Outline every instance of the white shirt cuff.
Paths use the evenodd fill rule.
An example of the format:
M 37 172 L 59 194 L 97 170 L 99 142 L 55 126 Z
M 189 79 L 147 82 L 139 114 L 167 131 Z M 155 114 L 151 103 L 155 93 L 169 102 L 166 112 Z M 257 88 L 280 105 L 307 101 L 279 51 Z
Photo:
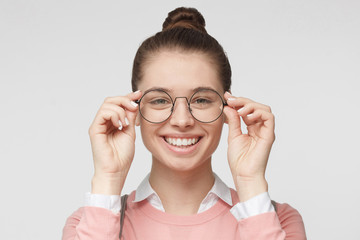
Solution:
M 246 218 L 260 214 L 268 212 L 273 212 L 275 211 L 274 207 L 271 202 L 270 196 L 269 196 L 268 192 L 264 192 L 264 193 L 258 195 L 252 198 L 245 202 L 240 202 L 233 206 L 230 211 L 237 220 L 238 221 L 239 221 Z
M 88 191 L 85 195 L 85 206 L 91 206 L 100 207 L 111 210 L 115 214 L 120 212 L 121 204 L 121 199 L 120 195 L 106 195 L 96 194 L 92 194 L 89 192 Z

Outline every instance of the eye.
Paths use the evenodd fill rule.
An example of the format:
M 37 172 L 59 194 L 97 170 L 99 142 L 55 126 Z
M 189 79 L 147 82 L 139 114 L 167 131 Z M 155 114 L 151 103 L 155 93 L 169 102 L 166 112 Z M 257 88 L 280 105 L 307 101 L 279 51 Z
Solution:
M 155 105 L 161 105 L 170 104 L 170 101 L 168 99 L 162 98 L 157 98 L 159 99 L 155 99 L 149 102 L 150 104 Z
M 198 98 L 194 100 L 193 103 L 194 104 L 202 104 L 200 105 L 210 104 L 212 101 L 208 99 L 204 98 Z

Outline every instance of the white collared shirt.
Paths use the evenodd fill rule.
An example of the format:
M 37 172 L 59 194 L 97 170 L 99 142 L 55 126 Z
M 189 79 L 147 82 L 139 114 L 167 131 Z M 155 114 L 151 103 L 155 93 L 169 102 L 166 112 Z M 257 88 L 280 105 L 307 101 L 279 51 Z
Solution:
M 267 191 L 254 197 L 245 202 L 240 202 L 233 206 L 231 194 L 230 188 L 214 173 L 215 181 L 213 186 L 201 203 L 198 212 L 199 213 L 206 211 L 216 204 L 219 198 L 232 207 L 230 211 L 238 221 L 245 218 L 267 212 L 275 211 L 268 193 Z M 85 200 L 85 206 L 93 206 L 106 208 L 116 213 L 120 212 L 121 200 L 119 195 L 105 195 L 86 193 Z M 136 190 L 134 202 L 139 202 L 147 199 L 153 207 L 161 211 L 165 212 L 161 201 L 158 195 L 152 188 L 149 182 L 149 178 L 150 174 L 148 174 L 141 183 Z
M 229 205 L 232 206 L 232 199 L 230 190 L 222 180 L 214 173 L 215 181 L 213 186 L 201 203 L 199 208 L 198 213 L 204 212 L 214 206 L 218 200 L 220 198 Z M 139 202 L 147 199 L 153 207 L 164 212 L 165 212 L 161 200 L 157 194 L 152 188 L 149 182 L 149 178 L 150 174 L 148 174 L 141 183 L 136 190 L 134 202 Z

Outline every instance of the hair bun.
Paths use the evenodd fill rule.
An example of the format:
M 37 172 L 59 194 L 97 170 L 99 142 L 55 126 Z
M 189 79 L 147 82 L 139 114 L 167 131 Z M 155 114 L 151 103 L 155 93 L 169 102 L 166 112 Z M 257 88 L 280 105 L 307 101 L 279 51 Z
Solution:
M 193 29 L 204 33 L 208 33 L 207 32 L 205 28 L 205 20 L 201 14 L 197 9 L 193 8 L 190 8 L 180 7 L 168 13 L 168 17 L 165 20 L 163 24 L 163 31 L 171 29 L 176 27 L 180 27 Z

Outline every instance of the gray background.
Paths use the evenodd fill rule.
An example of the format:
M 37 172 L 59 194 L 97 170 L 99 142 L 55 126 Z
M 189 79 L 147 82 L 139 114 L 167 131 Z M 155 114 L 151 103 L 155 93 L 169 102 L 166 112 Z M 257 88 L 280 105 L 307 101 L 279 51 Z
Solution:
M 360 1 L 343 0 L 205 1 L 73 1 L 36 1 L 0 0 L 0 157 L 1 161 L 0 176 L 1 192 L 0 217 L 1 239 L 60 239 L 62 228 L 67 217 L 83 203 L 84 193 L 90 190 L 90 182 L 93 172 L 91 150 L 87 131 L 99 107 L 107 96 L 123 95 L 129 92 L 132 61 L 137 48 L 142 41 L 159 30 L 168 12 L 178 6 L 192 6 L 198 8 L 206 18 L 208 32 L 220 41 L 227 52 L 233 68 L 233 93 L 271 106 L 276 118 L 276 137 L 267 171 L 270 195 L 276 201 L 289 203 L 302 214 L 309 239 L 360 239 L 359 224 L 359 133 L 359 115 L 360 17 Z M 150 169 L 150 157 L 138 136 L 136 155 L 123 192 L 129 192 L 135 188 Z M 226 144 L 227 126 L 225 126 L 223 139 L 213 159 L 214 169 L 229 186 L 233 185 L 226 157 Z

